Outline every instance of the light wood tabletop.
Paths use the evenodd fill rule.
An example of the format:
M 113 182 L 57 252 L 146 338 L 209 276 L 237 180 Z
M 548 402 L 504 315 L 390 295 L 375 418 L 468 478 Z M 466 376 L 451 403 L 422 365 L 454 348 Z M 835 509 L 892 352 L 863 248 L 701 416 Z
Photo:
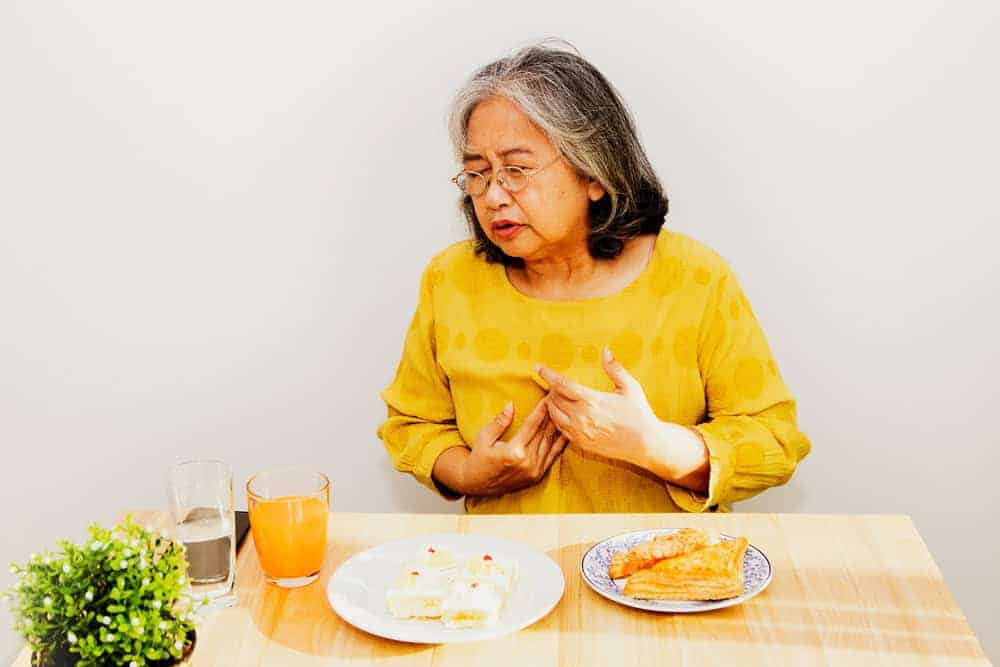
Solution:
M 280 666 L 369 664 L 456 666 L 517 665 L 850 665 L 990 665 L 911 519 L 898 515 L 723 514 L 557 515 L 498 516 L 334 513 L 330 515 L 329 549 L 319 582 L 290 591 L 265 583 L 249 535 L 238 556 L 238 606 L 208 615 L 200 626 L 192 665 Z M 563 598 L 549 615 L 526 629 L 503 638 L 468 644 L 412 645 L 375 637 L 346 624 L 329 607 L 324 590 L 330 574 L 351 555 L 386 541 L 438 532 L 453 532 L 492 535 L 519 541 L 549 555 L 562 569 L 566 584 Z M 662 614 L 623 607 L 592 592 L 579 573 L 584 552 L 601 539 L 631 530 L 693 526 L 744 536 L 767 553 L 775 572 L 769 589 L 740 606 L 696 614 Z M 163 513 L 132 513 L 142 521 L 165 522 Z M 14 665 L 27 667 L 30 659 L 25 650 Z

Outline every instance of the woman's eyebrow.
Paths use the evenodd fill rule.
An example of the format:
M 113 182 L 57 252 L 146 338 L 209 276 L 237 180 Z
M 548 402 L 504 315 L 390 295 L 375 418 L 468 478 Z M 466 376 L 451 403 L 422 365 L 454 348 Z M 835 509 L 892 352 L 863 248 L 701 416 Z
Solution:
M 499 152 L 498 155 L 505 158 L 513 154 L 518 154 L 533 155 L 533 151 L 527 148 L 521 147 L 515 147 Z M 463 161 L 467 161 L 479 159 L 483 159 L 482 154 L 466 152 L 463 155 Z

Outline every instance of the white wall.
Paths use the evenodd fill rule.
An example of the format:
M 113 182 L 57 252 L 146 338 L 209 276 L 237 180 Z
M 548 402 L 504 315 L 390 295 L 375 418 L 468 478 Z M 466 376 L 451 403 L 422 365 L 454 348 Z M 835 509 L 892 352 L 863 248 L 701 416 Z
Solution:
M 1000 657 L 995 611 L 1000 543 L 994 529 L 997 422 L 988 411 L 998 395 L 998 202 L 1000 7 L 994 2 L 664 3 L 656 10 L 637 3 L 359 3 L 84 3 L 8 0 L 0 5 L 0 434 L 4 452 L 2 562 L 12 561 L 128 507 L 162 507 L 164 470 L 173 462 L 192 456 L 222 457 L 233 464 L 240 482 L 253 470 L 284 461 L 310 462 L 332 474 L 335 509 L 359 511 L 455 511 L 392 470 L 373 431 L 384 412 L 376 394 L 392 378 L 424 261 L 463 233 L 454 206 L 444 114 L 450 94 L 473 68 L 528 40 L 556 34 L 570 39 L 618 86 L 631 106 L 673 203 L 668 223 L 713 245 L 734 264 L 765 327 L 815 448 L 790 485 L 737 507 L 741 511 L 910 513 L 987 650 Z M 12 656 L 16 645 L 5 631 L 0 657 Z

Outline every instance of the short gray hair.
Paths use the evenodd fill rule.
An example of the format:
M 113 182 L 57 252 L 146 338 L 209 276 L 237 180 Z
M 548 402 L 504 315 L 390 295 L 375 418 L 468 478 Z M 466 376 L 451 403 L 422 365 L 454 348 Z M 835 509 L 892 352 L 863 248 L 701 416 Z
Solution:
M 468 121 L 475 107 L 487 98 L 499 96 L 512 100 L 545 134 L 579 174 L 597 180 L 608 194 L 591 205 L 589 244 L 590 254 L 597 258 L 612 258 L 620 254 L 625 241 L 643 233 L 658 232 L 668 211 L 668 200 L 639 140 L 633 118 L 620 96 L 607 79 L 570 44 L 562 40 L 549 39 L 522 48 L 477 70 L 456 94 L 451 106 L 448 123 L 450 137 L 456 157 L 460 162 L 467 147 Z M 461 208 L 476 239 L 476 252 L 485 252 L 487 260 L 518 265 L 522 260 L 508 256 L 486 236 L 478 224 L 471 198 L 466 195 L 461 198 Z

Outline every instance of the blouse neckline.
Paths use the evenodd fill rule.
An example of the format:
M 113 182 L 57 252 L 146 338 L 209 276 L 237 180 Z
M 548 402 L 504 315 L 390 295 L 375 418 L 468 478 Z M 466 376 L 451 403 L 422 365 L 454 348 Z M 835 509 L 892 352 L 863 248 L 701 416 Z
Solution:
M 570 308 L 594 305 L 604 304 L 624 298 L 635 291 L 647 278 L 653 271 L 660 258 L 664 238 L 667 233 L 666 227 L 662 227 L 657 234 L 651 255 L 643 270 L 627 285 L 622 289 L 611 294 L 583 299 L 567 300 L 552 300 L 535 297 L 525 294 L 516 288 L 510 280 L 507 274 L 505 265 L 498 262 L 495 266 L 500 274 L 500 280 L 505 290 L 518 300 L 531 305 L 558 308 Z

